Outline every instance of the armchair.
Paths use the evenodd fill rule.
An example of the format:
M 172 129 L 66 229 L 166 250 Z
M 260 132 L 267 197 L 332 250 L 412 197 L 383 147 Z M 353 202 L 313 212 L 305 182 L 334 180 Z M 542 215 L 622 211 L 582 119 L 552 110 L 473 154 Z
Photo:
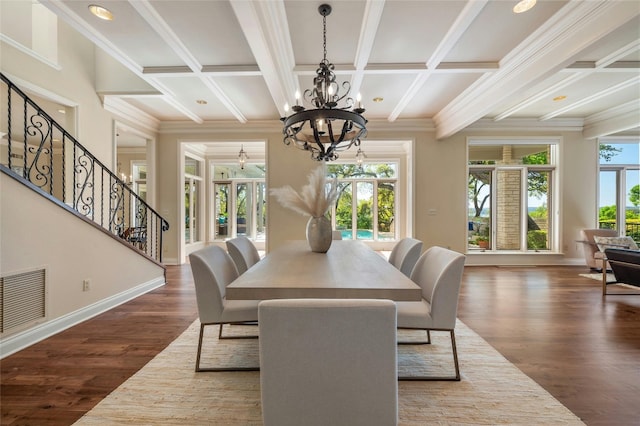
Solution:
M 616 230 L 610 229 L 583 229 L 581 232 L 581 236 L 582 240 L 580 241 L 583 245 L 583 253 L 585 258 L 585 262 L 588 267 L 593 270 L 601 271 L 603 262 L 604 254 L 599 248 L 594 239 L 595 236 L 612 237 L 616 237 L 618 234 Z M 606 268 L 610 270 L 610 265 L 607 263 Z

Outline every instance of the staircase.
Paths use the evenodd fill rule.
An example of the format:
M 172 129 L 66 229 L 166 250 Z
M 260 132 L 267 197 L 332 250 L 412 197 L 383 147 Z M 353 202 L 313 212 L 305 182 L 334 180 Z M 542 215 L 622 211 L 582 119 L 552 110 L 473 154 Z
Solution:
M 0 146 L 0 171 L 8 175 L 82 219 L 90 223 L 110 236 L 158 264 L 162 266 L 162 232 L 169 230 L 169 224 L 122 180 L 102 163 L 32 100 L 0 72 L 1 81 L 2 101 L 6 106 L 6 116 L 1 117 L 2 142 Z

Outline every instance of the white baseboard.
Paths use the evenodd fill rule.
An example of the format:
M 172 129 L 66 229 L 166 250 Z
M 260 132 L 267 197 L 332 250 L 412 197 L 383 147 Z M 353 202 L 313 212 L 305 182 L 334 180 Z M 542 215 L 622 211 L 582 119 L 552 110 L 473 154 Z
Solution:
M 7 337 L 0 340 L 0 359 L 1 359 L 38 342 L 111 309 L 150 291 L 162 286 L 166 283 L 164 276 L 161 276 L 123 292 L 97 302 L 78 310 L 54 319 L 38 325 L 19 333 Z

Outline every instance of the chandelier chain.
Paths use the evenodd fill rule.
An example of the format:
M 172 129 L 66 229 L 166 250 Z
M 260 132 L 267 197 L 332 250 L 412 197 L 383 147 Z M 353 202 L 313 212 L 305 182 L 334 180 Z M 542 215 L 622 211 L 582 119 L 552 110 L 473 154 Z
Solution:
M 323 62 L 327 62 L 327 49 L 326 44 L 327 46 L 326 39 L 326 14 L 323 14 L 323 55 L 324 59 Z

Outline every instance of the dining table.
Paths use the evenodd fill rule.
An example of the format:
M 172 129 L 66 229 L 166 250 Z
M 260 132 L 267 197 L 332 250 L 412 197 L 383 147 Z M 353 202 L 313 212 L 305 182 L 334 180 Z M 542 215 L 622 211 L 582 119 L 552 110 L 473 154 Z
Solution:
M 420 301 L 422 296 L 421 288 L 391 264 L 381 255 L 361 241 L 355 240 L 334 240 L 326 253 L 312 252 L 306 240 L 295 240 L 286 242 L 269 253 L 226 287 L 226 298 L 230 300 L 257 300 L 307 298 L 332 298 L 387 299 L 397 301 Z

